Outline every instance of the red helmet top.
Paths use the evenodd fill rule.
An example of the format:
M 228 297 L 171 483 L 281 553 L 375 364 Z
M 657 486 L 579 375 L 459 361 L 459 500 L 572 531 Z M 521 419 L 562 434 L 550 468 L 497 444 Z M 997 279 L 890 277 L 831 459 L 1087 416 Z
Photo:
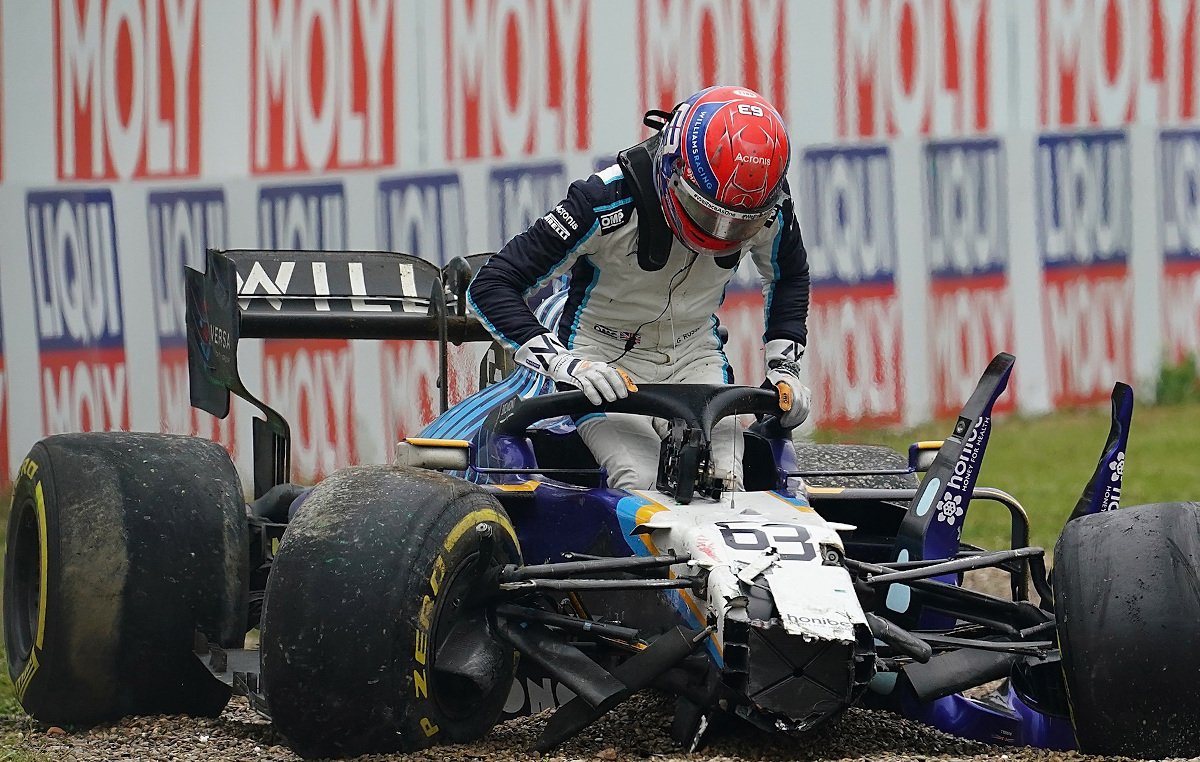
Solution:
M 781 117 L 767 101 L 754 91 L 742 87 L 718 86 L 701 91 L 679 105 L 663 133 L 657 169 L 656 183 L 666 218 L 675 236 L 692 251 L 716 256 L 730 253 L 756 234 L 771 217 L 783 193 L 784 181 L 790 158 L 790 144 Z

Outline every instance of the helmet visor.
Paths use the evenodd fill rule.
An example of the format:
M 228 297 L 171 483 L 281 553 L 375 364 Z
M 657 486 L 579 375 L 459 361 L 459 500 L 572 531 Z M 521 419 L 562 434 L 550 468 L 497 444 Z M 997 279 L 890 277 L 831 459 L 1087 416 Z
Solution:
M 705 234 L 718 240 L 739 243 L 748 240 L 758 233 L 775 212 L 776 198 L 760 209 L 743 211 L 723 207 L 704 196 L 676 171 L 671 178 L 671 184 L 679 204 L 691 222 Z

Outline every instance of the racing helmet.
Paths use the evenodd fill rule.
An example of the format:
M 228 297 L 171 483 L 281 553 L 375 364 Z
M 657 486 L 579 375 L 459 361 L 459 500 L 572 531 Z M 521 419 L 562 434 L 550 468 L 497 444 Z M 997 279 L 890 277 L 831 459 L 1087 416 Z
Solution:
M 781 116 L 761 95 L 744 87 L 716 86 L 700 91 L 677 106 L 663 132 L 656 161 L 655 184 L 665 217 L 676 238 L 694 252 L 718 257 L 732 252 L 760 231 L 774 213 L 781 196 L 790 159 L 789 140 Z

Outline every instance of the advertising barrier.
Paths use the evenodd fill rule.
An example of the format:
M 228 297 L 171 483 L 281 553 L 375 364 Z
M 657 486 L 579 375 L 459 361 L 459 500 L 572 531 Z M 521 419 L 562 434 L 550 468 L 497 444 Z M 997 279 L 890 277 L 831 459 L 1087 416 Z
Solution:
M 51 433 L 129 429 L 128 373 L 119 279 L 119 261 L 112 193 L 106 190 L 46 190 L 27 193 L 28 242 L 32 270 L 45 431 Z
M 896 424 L 901 422 L 903 395 L 900 360 L 902 322 L 896 284 L 897 266 L 892 167 L 887 147 L 809 149 L 803 154 L 799 198 L 813 200 L 803 206 L 802 225 L 809 254 L 813 291 L 808 327 L 811 338 L 806 360 L 811 364 L 818 425 Z
M 1162 327 L 1167 356 L 1170 362 L 1179 363 L 1188 355 L 1200 355 L 1200 132 L 1174 130 L 1161 133 L 1159 143 L 1160 211 L 1160 226 L 1164 264 L 1162 298 Z
M 1010 283 L 1002 147 L 997 139 L 982 140 L 931 142 L 925 146 L 926 242 L 930 281 L 928 328 L 932 369 L 934 413 L 940 417 L 955 417 L 993 356 L 1014 346 L 1013 296 Z M 998 413 L 1014 409 L 1013 391 L 1006 392 L 992 409 Z
M 708 84 L 740 84 L 763 93 L 783 115 L 794 148 L 788 174 L 809 255 L 813 283 L 804 374 L 814 388 L 814 421 L 821 426 L 896 426 L 954 413 L 992 354 L 1017 352 L 1016 376 L 994 411 L 1038 414 L 1058 406 L 1103 402 L 1116 380 L 1130 381 L 1146 400 L 1161 365 L 1200 350 L 1200 0 L 832 0 L 252 0 L 247 4 L 175 0 L 0 0 L 0 110 L 6 226 L 21 232 L 0 238 L 0 481 L 9 480 L 33 441 L 53 432 L 131 427 L 211 436 L 248 465 L 250 407 L 219 421 L 188 406 L 181 273 L 211 248 L 402 250 L 442 268 L 455 257 L 495 251 L 558 203 L 571 181 L 610 164 L 616 152 L 650 136 L 641 119 L 646 109 L 668 109 Z M 292 421 L 297 479 L 311 480 L 352 462 L 387 460 L 397 439 L 420 430 L 441 406 L 435 347 L 415 341 L 247 340 L 239 364 L 251 388 Z M 736 380 L 756 384 L 762 377 L 763 298 L 758 269 L 743 262 L 719 311 Z M 476 390 L 487 345 L 452 347 L 447 392 L 451 404 Z M 239 284 L 245 292 L 286 298 L 293 274 L 272 266 Z
M 12 480 L 8 472 L 8 416 L 7 412 L 8 406 L 8 399 L 7 395 L 8 381 L 5 372 L 5 363 L 3 339 L 3 325 L 0 321 L 0 470 L 0 489 L 6 488 Z
M 147 196 L 147 212 L 152 290 L 158 351 L 159 406 L 162 431 L 210 438 L 223 444 L 236 460 L 240 445 L 236 437 L 237 407 L 224 421 L 190 406 L 185 312 L 184 267 L 202 269 L 206 248 L 225 249 L 228 238 L 227 212 L 224 191 L 219 188 L 151 191 Z
M 1101 402 L 1109 397 L 1113 379 L 1132 377 L 1132 299 L 1129 269 L 1132 223 L 1130 208 L 1129 153 L 1127 138 L 1123 132 L 1098 132 L 1081 135 L 1043 136 L 1037 140 L 1037 177 L 1041 252 L 1044 267 L 1043 300 L 1047 357 L 1052 395 L 1056 405 Z

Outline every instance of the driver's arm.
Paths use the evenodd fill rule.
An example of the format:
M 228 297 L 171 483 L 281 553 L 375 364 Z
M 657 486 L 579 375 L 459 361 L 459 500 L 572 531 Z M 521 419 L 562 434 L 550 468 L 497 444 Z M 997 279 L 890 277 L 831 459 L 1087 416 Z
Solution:
M 752 247 L 752 256 L 763 278 L 765 307 L 764 368 L 767 386 L 777 389 L 784 415 L 780 422 L 787 428 L 797 426 L 807 418 L 811 405 L 811 392 L 800 380 L 800 365 L 807 343 L 806 323 L 810 296 L 810 279 L 808 262 L 791 198 L 786 197 L 776 218 L 770 226 L 775 232 L 769 239 Z
M 589 188 L 601 193 L 605 182 L 595 175 L 571 184 L 566 198 L 524 232 L 516 236 L 485 264 L 468 288 L 468 302 L 496 338 L 514 349 L 514 361 L 559 382 L 581 389 L 594 404 L 625 397 L 637 387 L 623 372 L 602 362 L 591 362 L 575 357 L 557 337 L 537 320 L 524 300 L 528 294 L 568 271 L 580 257 L 595 250 L 593 239 L 598 229 L 598 214 L 589 195 Z
M 598 229 L 597 216 L 587 198 L 585 185 L 593 178 L 572 183 L 566 198 L 526 230 L 512 239 L 482 267 L 468 288 L 468 303 L 481 317 L 490 332 L 503 343 L 514 349 L 549 331 L 536 318 L 525 302 L 525 297 L 553 279 L 569 271 L 577 259 L 587 251 L 587 245 Z
M 763 279 L 763 290 L 765 306 L 765 323 L 764 344 L 780 339 L 795 342 L 802 347 L 807 344 L 807 330 L 806 325 L 810 296 L 810 277 L 807 257 L 791 197 L 785 197 L 779 214 L 768 229 L 775 231 L 768 241 L 751 248 L 752 257 Z

